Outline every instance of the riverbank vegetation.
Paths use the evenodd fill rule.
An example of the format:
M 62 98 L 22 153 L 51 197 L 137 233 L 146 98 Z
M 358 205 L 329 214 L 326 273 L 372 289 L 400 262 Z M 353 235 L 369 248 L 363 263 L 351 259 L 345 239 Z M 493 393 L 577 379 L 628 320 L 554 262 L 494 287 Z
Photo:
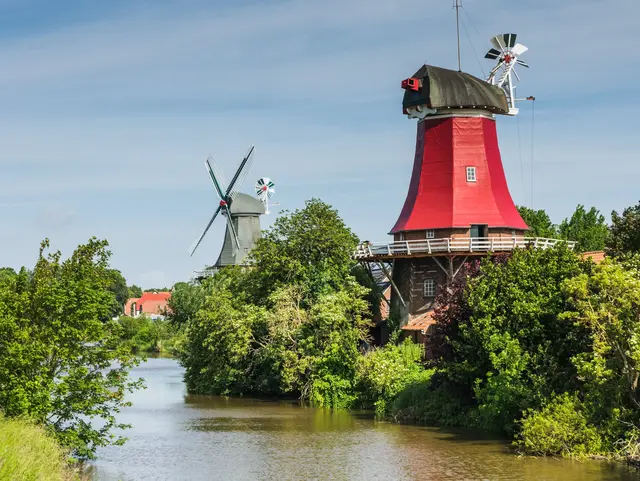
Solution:
M 182 332 L 175 323 L 161 317 L 153 318 L 146 315 L 140 315 L 136 317 L 120 316 L 116 321 L 120 327 L 119 332 L 119 336 L 122 347 L 137 355 L 144 354 L 161 354 L 176 355 L 179 351 L 182 341 Z
M 42 243 L 35 267 L 31 270 L 23 268 L 18 272 L 4 272 L 0 279 L 0 410 L 6 418 L 26 419 L 50 433 L 59 445 L 76 458 L 92 458 L 98 446 L 123 443 L 125 439 L 115 433 L 128 426 L 119 423 L 115 417 L 129 402 L 125 400 L 126 393 L 142 387 L 142 380 L 129 379 L 129 370 L 139 362 L 120 342 L 120 325 L 111 319 L 114 311 L 113 273 L 108 264 L 110 253 L 105 242 L 94 238 L 77 248 L 69 258 L 63 260 L 60 252 L 50 253 L 48 240 Z M 25 446 L 38 440 L 24 437 Z
M 189 286 L 192 302 L 175 310 L 186 335 L 180 360 L 186 370 L 185 378 L 189 392 L 208 394 L 261 394 L 297 397 L 321 406 L 374 409 L 379 415 L 396 421 L 477 428 L 511 437 L 520 452 L 538 455 L 609 455 L 631 456 L 638 451 L 640 418 L 638 382 L 640 375 L 640 263 L 633 254 L 640 251 L 640 234 L 634 233 L 640 209 L 626 209 L 621 217 L 614 213 L 611 228 L 594 208 L 588 211 L 580 205 L 572 217 L 555 227 L 543 211 L 526 212 L 539 235 L 568 238 L 577 242 L 576 253 L 562 244 L 552 250 L 525 249 L 467 264 L 454 281 L 439 293 L 430 342 L 435 346 L 435 357 L 425 360 L 423 346 L 404 339 L 392 312 L 388 324 L 396 327 L 388 344 L 373 349 L 370 344 L 371 314 L 380 298 L 377 288 L 351 258 L 357 239 L 333 209 L 315 198 L 302 209 L 280 217 L 251 252 L 251 269 L 225 268 L 199 286 Z M 610 258 L 597 266 L 577 253 L 606 248 Z
M 78 459 L 95 457 L 96 447 L 124 442 L 116 415 L 128 404 L 124 395 L 143 386 L 142 380 L 129 378 L 129 370 L 140 362 L 135 353 L 148 351 L 176 353 L 184 367 L 187 388 L 192 393 L 296 397 L 323 407 L 373 409 L 378 416 L 395 421 L 478 428 L 511 437 L 520 452 L 539 455 L 615 455 L 638 458 L 640 446 L 640 205 L 612 215 L 612 225 L 607 227 L 597 211 L 581 209 L 559 226 L 551 224 L 543 211 L 528 212 L 542 233 L 558 233 L 578 243 L 578 252 L 605 247 L 610 258 L 598 265 L 561 245 L 549 250 L 526 249 L 469 263 L 438 297 L 431 340 L 436 355 L 425 360 L 423 346 L 404 339 L 394 310 L 386 321 L 393 332 L 385 347 L 371 346 L 372 315 L 380 313 L 380 288 L 351 257 L 358 240 L 332 207 L 314 198 L 301 209 L 279 217 L 250 254 L 251 268 L 227 267 L 203 282 L 177 283 L 173 288 L 165 319 L 121 316 L 124 301 L 142 291 L 138 286 L 128 286 L 120 273 L 110 267 L 106 241 L 90 239 L 65 260 L 44 241 L 34 269 L 0 269 L 0 410 L 4 417 L 5 436 L 25 421 L 25 442 L 36 442 L 37 433 L 45 433 L 58 444 L 59 451 L 42 449 L 56 467 L 62 451 Z M 22 456 L 12 451 L 2 459 Z
M 444 425 L 461 425 L 509 435 L 519 450 L 530 454 L 591 455 L 626 454 L 618 448 L 637 437 L 638 409 L 638 362 L 640 358 L 636 343 L 640 336 L 640 277 L 638 271 L 621 262 L 609 259 L 599 265 L 583 260 L 563 246 L 554 249 L 542 250 L 531 249 L 516 251 L 510 256 L 493 257 L 469 266 L 466 273 L 440 299 L 434 339 L 440 354 L 432 363 L 436 369 L 427 386 L 421 387 L 422 398 L 407 400 L 400 396 L 390 412 L 397 420 Z M 453 413 L 446 408 L 455 405 Z
M 13 481 L 75 481 L 81 479 L 78 473 L 67 463 L 67 454 L 59 445 L 55 438 L 48 433 L 43 427 L 24 420 L 8 419 L 0 416 L 0 480 Z

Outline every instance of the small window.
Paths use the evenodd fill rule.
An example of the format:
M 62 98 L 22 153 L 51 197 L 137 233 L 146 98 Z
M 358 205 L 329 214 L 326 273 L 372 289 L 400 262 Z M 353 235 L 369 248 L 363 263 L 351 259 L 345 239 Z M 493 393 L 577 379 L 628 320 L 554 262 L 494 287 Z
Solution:
M 514 238 L 516 235 L 516 231 L 514 230 L 512 230 L 511 233 Z
M 435 297 L 435 293 L 436 289 L 435 280 L 433 279 L 425 279 L 424 286 L 424 296 L 427 297 Z
M 433 230 L 427 230 L 426 233 L 426 237 L 427 239 L 431 239 L 435 238 L 435 231 Z
M 476 167 L 467 167 L 466 170 L 466 178 L 467 182 L 476 182 Z

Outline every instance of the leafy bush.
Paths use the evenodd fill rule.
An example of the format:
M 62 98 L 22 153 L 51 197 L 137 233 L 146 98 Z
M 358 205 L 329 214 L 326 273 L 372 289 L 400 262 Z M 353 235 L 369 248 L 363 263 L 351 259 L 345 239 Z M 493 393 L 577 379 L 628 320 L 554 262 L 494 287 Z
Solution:
M 561 317 L 568 304 L 562 293 L 562 283 L 589 270 L 589 266 L 563 245 L 553 249 L 518 249 L 508 258 L 485 259 L 478 268 L 468 270 L 469 277 L 461 279 L 445 293 L 446 299 L 437 301 L 446 306 L 435 312 L 437 337 L 443 345 L 440 349 L 443 354 L 440 364 L 448 385 L 475 402 L 480 422 L 484 429 L 512 434 L 517 430 L 516 421 L 526 409 L 539 407 L 550 394 L 577 388 L 577 372 L 571 358 L 589 347 L 588 331 L 582 326 Z
M 564 457 L 599 453 L 603 445 L 597 428 L 589 423 L 585 415 L 583 406 L 575 394 L 563 393 L 562 395 L 552 398 L 539 410 L 528 409 L 521 420 L 521 430 L 518 434 L 514 443 L 522 453 L 541 456 L 550 455 L 560 455 Z
M 356 384 L 358 395 L 358 407 L 365 409 L 374 409 L 378 415 L 383 416 L 388 414 L 393 402 L 400 393 L 412 385 L 428 381 L 433 371 L 426 371 L 422 365 L 423 345 L 415 344 L 408 339 L 399 345 L 390 343 L 381 348 L 373 349 L 358 359 L 357 376 Z
M 246 391 L 250 381 L 247 375 L 252 347 L 252 325 L 259 323 L 264 314 L 262 309 L 240 303 L 231 291 L 225 285 L 217 285 L 206 298 L 204 307 L 198 312 L 195 319 L 188 324 L 186 335 L 187 341 L 180 361 L 186 366 L 185 382 L 189 391 L 204 394 L 238 394 Z
M 409 385 L 399 393 L 389 410 L 390 417 L 396 422 L 455 427 L 453 426 L 478 427 L 477 415 L 470 398 L 460 393 L 444 378 L 443 373 L 436 369 L 431 369 L 424 372 L 424 380 Z
M 47 253 L 48 241 L 43 242 L 35 268 L 30 272 L 23 268 L 13 280 L 0 285 L 0 408 L 7 417 L 26 416 L 49 428 L 64 447 L 72 449 L 77 457 L 92 457 L 97 446 L 123 443 L 124 439 L 112 432 L 127 427 L 116 421 L 115 414 L 130 403 L 124 399 L 127 393 L 142 386 L 142 381 L 129 379 L 129 369 L 140 362 L 120 346 L 119 325 L 109 319 L 114 296 L 110 290 L 111 280 L 108 264 L 109 254 L 106 241 L 93 239 L 77 248 L 68 259 L 62 260 L 61 252 Z M 93 418 L 95 424 L 86 423 L 87 418 Z
M 160 318 L 154 319 L 144 315 L 136 317 L 122 316 L 117 320 L 121 327 L 120 336 L 125 347 L 134 353 L 145 352 L 168 352 L 173 353 L 177 352 L 179 340 L 181 334 L 180 330 L 169 321 Z

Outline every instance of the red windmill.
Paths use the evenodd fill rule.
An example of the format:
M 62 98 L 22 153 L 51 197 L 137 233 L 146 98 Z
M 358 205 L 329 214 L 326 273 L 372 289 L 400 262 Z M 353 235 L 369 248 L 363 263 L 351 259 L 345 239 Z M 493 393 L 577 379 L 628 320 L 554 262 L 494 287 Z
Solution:
M 407 196 L 399 217 L 391 230 L 394 240 L 388 243 L 365 243 L 359 246 L 356 257 L 362 261 L 379 266 L 392 286 L 390 304 L 400 316 L 403 329 L 416 337 L 428 335 L 433 305 L 438 289 L 454 278 L 463 264 L 472 256 L 508 251 L 531 244 L 545 248 L 560 241 L 524 237 L 528 228 L 515 206 L 508 189 L 499 149 L 496 128 L 496 115 L 517 115 L 515 91 L 512 75 L 516 76 L 515 65 L 528 66 L 517 57 L 528 49 L 516 42 L 516 34 L 503 34 L 490 39 L 494 47 L 486 56 L 499 61 L 486 81 L 463 72 L 425 65 L 401 84 L 404 90 L 403 111 L 408 117 L 418 119 L 415 159 Z

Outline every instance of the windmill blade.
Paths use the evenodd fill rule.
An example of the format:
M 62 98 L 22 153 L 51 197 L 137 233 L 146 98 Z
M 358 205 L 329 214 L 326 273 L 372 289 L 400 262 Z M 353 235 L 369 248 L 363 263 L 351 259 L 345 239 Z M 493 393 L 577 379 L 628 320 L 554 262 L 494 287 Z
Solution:
M 489 59 L 496 59 L 500 57 L 501 56 L 501 52 L 499 50 L 495 49 L 490 49 L 487 53 L 484 58 Z
M 248 163 L 247 166 L 244 171 L 240 176 L 236 184 L 235 188 L 231 191 L 230 196 L 231 199 L 233 200 L 237 194 L 245 179 L 247 175 L 250 168 L 250 163 Z
M 250 156 L 245 164 L 243 169 L 234 187 L 231 191 L 230 196 L 231 199 L 234 199 L 238 192 L 240 188 L 243 184 L 250 170 L 253 160 L 251 153 L 246 155 Z
M 193 248 L 191 249 L 190 256 L 192 256 L 195 251 L 200 244 L 206 234 L 217 216 L 220 213 L 222 206 L 219 205 L 200 237 Z
M 224 207 L 226 213 L 227 219 L 228 228 L 230 228 L 234 239 L 235 241 L 236 249 L 240 249 L 239 241 L 235 227 L 233 223 L 229 207 L 226 203 Z
M 521 60 L 516 60 L 516 62 L 517 64 L 527 68 L 530 68 L 528 64 L 525 62 Z
M 522 81 L 521 80 L 515 69 L 516 68 L 512 68 L 512 72 L 513 72 L 518 81 Z
M 242 161 L 234 176 L 231 181 L 227 190 L 226 195 L 232 198 L 234 197 L 241 185 L 241 183 L 248 170 L 247 164 L 251 165 L 250 163 L 254 149 L 254 146 L 251 146 L 248 152 Z M 239 177 L 243 176 L 242 181 Z
M 517 34 L 509 33 L 511 34 L 503 34 L 503 39 L 505 46 L 509 48 L 513 48 L 516 44 Z
M 209 161 L 209 157 L 205 162 L 205 164 L 208 170 L 210 176 L 218 194 L 221 200 L 225 200 L 221 185 L 220 184 Z M 215 166 L 215 161 L 214 164 Z
M 230 237 L 234 240 L 231 241 L 231 245 L 232 255 L 234 255 L 235 256 L 239 249 L 238 243 L 235 241 L 234 226 L 233 225 L 230 219 L 227 223 L 227 224 L 226 228 L 229 233 Z
M 503 53 L 505 52 L 505 48 L 503 36 L 498 35 L 491 38 L 490 41 L 492 45 Z
M 521 44 L 516 44 L 511 50 L 513 51 L 511 52 L 517 56 L 519 56 L 528 51 L 528 48 L 525 46 Z
M 219 184 L 222 190 L 225 191 L 226 189 L 225 185 L 228 185 L 226 178 L 223 171 L 222 170 L 215 160 L 212 157 L 212 166 L 216 179 L 218 179 Z

